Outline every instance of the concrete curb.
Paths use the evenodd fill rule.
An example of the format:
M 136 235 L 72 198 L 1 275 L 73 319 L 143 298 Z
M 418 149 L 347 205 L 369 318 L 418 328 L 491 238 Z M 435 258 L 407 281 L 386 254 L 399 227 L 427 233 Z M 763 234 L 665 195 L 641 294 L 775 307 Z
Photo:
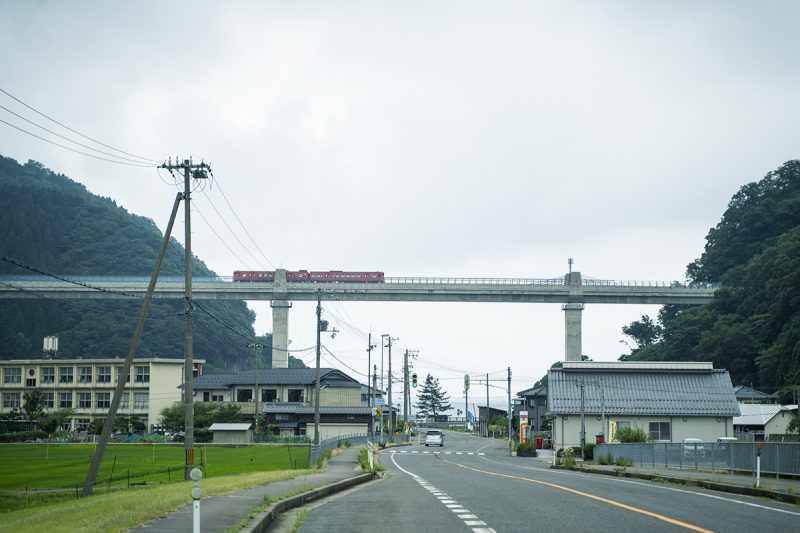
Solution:
M 356 485 L 370 481 L 375 478 L 375 474 L 371 473 L 359 475 L 323 486 L 279 501 L 271 505 L 248 523 L 241 531 L 247 533 L 261 533 L 267 530 L 270 525 L 280 514 L 309 502 L 328 496 Z
M 667 475 L 597 469 L 583 467 L 575 468 L 569 468 L 561 466 L 551 466 L 551 468 L 569 470 L 585 473 L 650 480 L 655 478 L 676 484 L 700 487 L 718 491 L 736 494 L 770 498 L 779 501 L 796 504 L 800 504 L 800 495 L 759 488 L 727 484 L 709 481 L 669 476 Z

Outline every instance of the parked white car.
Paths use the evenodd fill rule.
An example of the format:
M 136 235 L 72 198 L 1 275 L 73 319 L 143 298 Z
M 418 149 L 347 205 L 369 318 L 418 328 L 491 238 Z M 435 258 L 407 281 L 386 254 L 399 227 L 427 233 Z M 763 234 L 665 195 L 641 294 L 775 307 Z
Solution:
M 426 434 L 425 442 L 425 446 L 436 445 L 443 447 L 444 445 L 444 436 L 442 432 L 438 430 L 429 430 Z
M 704 458 L 706 453 L 703 441 L 698 438 L 685 438 L 683 441 L 683 447 L 682 453 L 685 458 L 692 458 L 696 457 L 700 458 Z

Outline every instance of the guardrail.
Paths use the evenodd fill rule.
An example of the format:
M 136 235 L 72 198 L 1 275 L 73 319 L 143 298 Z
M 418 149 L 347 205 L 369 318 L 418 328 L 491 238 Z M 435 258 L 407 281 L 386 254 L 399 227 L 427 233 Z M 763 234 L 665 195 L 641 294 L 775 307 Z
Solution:
M 310 447 L 309 466 L 313 467 L 317 462 L 325 453 L 338 447 L 343 443 L 346 442 L 352 445 L 367 444 L 368 436 L 364 434 L 349 434 L 347 435 L 342 435 L 324 440 L 317 445 L 312 444 Z
M 565 286 L 565 278 L 539 279 L 517 278 L 471 278 L 427 277 L 387 277 L 383 280 L 385 284 L 418 284 L 441 285 L 513 285 L 536 286 Z
M 413 276 L 411 277 L 385 277 L 383 285 L 419 284 L 424 285 L 451 285 L 548 286 L 559 287 L 568 285 L 565 277 L 539 279 L 535 278 L 478 278 L 456 277 L 427 277 Z M 716 289 L 720 287 L 720 283 L 663 281 L 615 280 L 603 280 L 584 277 L 581 282 L 583 287 L 639 287 L 693 289 Z M 149 283 L 149 276 L 131 276 L 60 275 L 59 278 L 80 283 L 105 282 L 134 282 Z M 0 282 L 56 281 L 59 279 L 44 275 L 0 275 Z M 194 284 L 213 283 L 233 283 L 233 276 L 193 276 L 192 280 Z M 337 285 L 380 286 L 382 283 L 342 282 L 320 283 L 320 285 Z M 183 283 L 183 276 L 160 276 L 157 280 L 161 283 Z M 240 282 L 268 286 L 273 282 Z M 319 285 L 313 282 L 302 282 L 304 284 Z
M 800 443 L 740 442 L 731 443 L 633 443 L 605 444 L 594 447 L 594 461 L 609 459 L 613 462 L 620 458 L 628 459 L 636 465 L 697 470 L 702 469 L 746 472 L 755 474 L 759 445 L 761 458 L 761 472 L 778 475 L 800 475 Z

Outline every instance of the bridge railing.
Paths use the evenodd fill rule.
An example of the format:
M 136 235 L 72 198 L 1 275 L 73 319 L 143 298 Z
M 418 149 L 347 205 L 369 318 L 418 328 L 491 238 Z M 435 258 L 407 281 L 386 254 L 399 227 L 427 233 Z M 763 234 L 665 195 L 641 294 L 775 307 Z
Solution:
M 550 278 L 477 278 L 455 277 L 386 277 L 383 284 L 396 285 L 470 285 L 527 286 L 549 286 L 558 287 L 567 285 L 566 277 Z M 581 284 L 586 287 L 639 287 L 693 289 L 719 289 L 720 283 L 698 282 L 687 283 L 676 281 L 605 280 L 584 277 Z M 80 283 L 105 282 L 132 282 L 149 283 L 149 276 L 121 275 L 101 276 L 95 275 L 62 275 L 63 279 Z M 53 277 L 42 275 L 0 275 L 0 282 L 57 281 Z M 233 283 L 233 276 L 193 276 L 193 284 L 211 283 Z M 324 283 L 325 286 L 360 286 L 365 285 L 374 286 L 382 284 L 354 282 L 343 282 L 339 283 Z M 183 276 L 159 276 L 159 283 L 183 283 Z M 251 282 L 255 285 L 271 286 L 272 282 Z M 304 282 L 303 285 L 321 285 L 313 282 Z
M 539 279 L 517 278 L 465 278 L 431 277 L 386 277 L 384 281 L 387 284 L 423 284 L 446 285 L 524 285 L 547 286 L 561 286 L 565 285 L 565 278 Z
M 582 280 L 582 286 L 597 286 L 620 287 L 642 287 L 665 288 L 700 289 L 716 289 L 720 287 L 720 283 L 698 282 L 687 283 L 676 281 L 652 281 L 630 280 L 604 280 L 588 278 Z

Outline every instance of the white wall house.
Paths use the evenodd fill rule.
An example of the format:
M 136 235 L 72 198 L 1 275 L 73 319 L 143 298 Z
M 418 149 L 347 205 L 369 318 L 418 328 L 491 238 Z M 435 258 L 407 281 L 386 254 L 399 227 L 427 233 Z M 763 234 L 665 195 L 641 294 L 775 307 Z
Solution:
M 254 420 L 257 405 L 259 415 L 264 416 L 264 423 L 281 435 L 314 435 L 314 425 L 316 370 L 311 368 L 269 368 L 259 370 L 258 374 L 253 370 L 234 373 L 206 374 L 196 379 L 193 384 L 195 402 L 222 402 L 237 405 L 247 420 Z M 360 391 L 363 385 L 338 369 L 320 368 L 320 439 L 342 435 L 367 434 L 371 418 L 370 409 L 362 404 Z
M 740 415 L 728 371 L 713 369 L 712 363 L 616 362 L 563 362 L 563 368 L 548 371 L 547 415 L 553 417 L 553 438 L 555 447 L 577 446 L 581 444 L 581 414 L 583 410 L 586 443 L 594 443 L 601 433 L 608 442 L 612 422 L 619 428 L 626 426 L 643 428 L 657 442 L 680 442 L 685 438 L 699 438 L 707 442 L 715 442 L 717 437 L 734 437 L 733 417 Z
M 73 359 L 24 359 L 0 361 L 0 369 L 2 376 L 0 383 L 0 413 L 6 413 L 24 406 L 24 393 L 40 389 L 44 395 L 45 411 L 60 409 L 73 409 L 75 413 L 65 430 L 85 430 L 94 419 L 106 417 L 124 362 L 123 358 L 106 358 L 88 359 L 77 358 Z M 181 400 L 181 387 L 184 375 L 184 360 L 168 358 L 135 358 L 130 371 L 130 376 L 125 386 L 118 411 L 118 416 L 137 417 L 151 429 L 153 425 L 160 423 L 160 410 Z M 198 373 L 205 361 L 194 359 L 194 363 Z
M 748 434 L 748 440 L 754 440 L 759 441 L 770 440 L 770 435 L 781 435 L 786 434 L 789 423 L 796 418 L 797 405 L 759 404 L 743 404 L 739 405 L 740 415 L 734 418 L 733 422 L 735 431 L 740 434 Z

